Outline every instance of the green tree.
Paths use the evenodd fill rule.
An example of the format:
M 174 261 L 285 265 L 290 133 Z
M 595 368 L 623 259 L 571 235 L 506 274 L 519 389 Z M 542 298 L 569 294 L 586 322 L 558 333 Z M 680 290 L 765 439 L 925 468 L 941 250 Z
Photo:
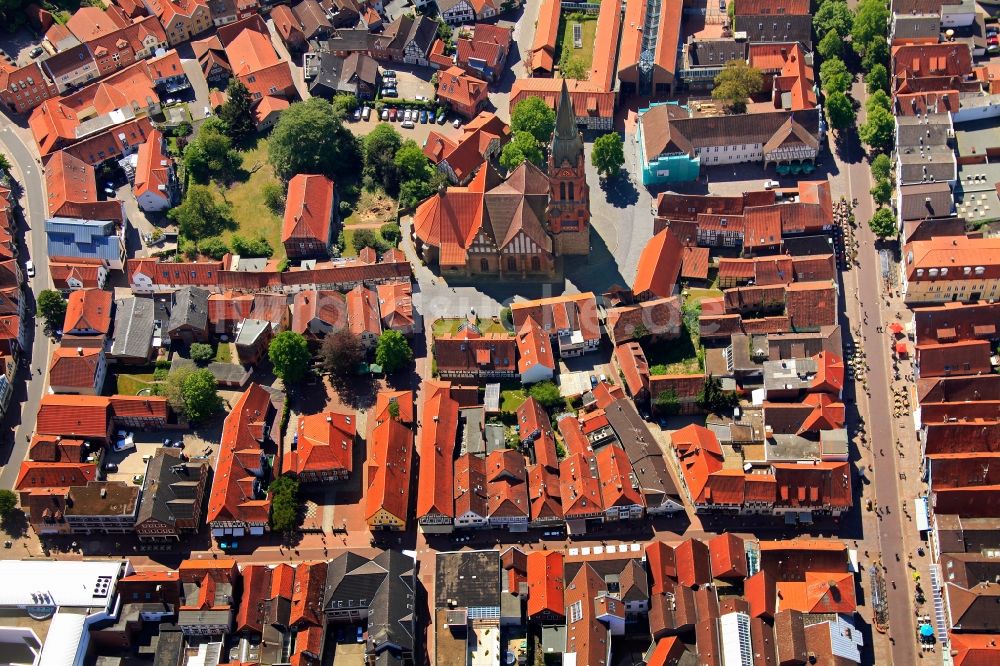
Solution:
M 680 410 L 680 403 L 677 393 L 672 389 L 659 393 L 653 400 L 652 406 L 658 414 L 667 415 L 676 415 Z
M 216 260 L 221 260 L 229 251 L 227 244 L 218 237 L 211 237 L 198 241 L 197 246 L 197 252 Z
M 439 169 L 430 169 L 428 178 L 422 179 L 417 179 L 404 182 L 400 187 L 399 204 L 402 209 L 411 209 L 445 185 L 448 177 Z
M 195 261 L 198 256 L 198 247 L 196 241 L 189 239 L 181 239 L 178 245 L 178 253 L 184 256 L 189 261 Z
M 226 100 L 219 112 L 218 116 L 226 126 L 228 136 L 236 143 L 241 143 L 256 133 L 256 123 L 252 108 L 252 99 L 249 91 L 239 78 L 234 76 L 230 78 L 226 93 Z
M 371 248 L 377 251 L 382 251 L 385 249 L 382 242 L 371 229 L 362 228 L 354 231 L 351 241 L 354 249 L 358 252 L 365 248 Z
M 869 50 L 872 43 L 878 40 L 885 41 L 888 26 L 889 12 L 887 4 L 884 0 L 861 0 L 857 6 L 851 30 L 852 43 L 853 47 L 858 54 L 863 55 Z
M 892 183 L 887 179 L 879 179 L 870 191 L 871 194 L 876 203 L 881 206 L 887 205 L 891 200 L 893 188 Z
M 859 135 L 862 141 L 873 150 L 885 152 L 891 151 L 894 139 L 895 121 L 891 112 L 879 106 L 869 110 L 866 120 L 859 129 Z
M 214 358 L 214 352 L 210 344 L 202 343 L 193 343 L 190 347 L 190 355 L 191 359 L 200 365 L 206 364 Z
M 394 162 L 397 152 L 402 145 L 402 138 L 393 126 L 387 123 L 380 123 L 362 140 L 364 165 L 364 173 L 372 178 L 375 182 L 383 184 L 387 191 L 395 191 L 398 186 L 399 179 Z
M 62 328 L 65 317 L 67 307 L 67 303 L 60 292 L 55 290 L 43 290 L 39 295 L 37 299 L 37 310 L 44 320 L 46 328 L 53 330 Z
M 559 64 L 560 72 L 562 78 L 574 80 L 586 80 L 588 76 L 588 69 L 587 65 L 583 59 L 579 57 L 573 56 L 569 50 L 564 48 Z
M 387 374 L 391 374 L 407 365 L 412 359 L 412 350 L 407 340 L 400 332 L 390 329 L 382 332 L 377 342 L 375 356 L 376 363 L 381 366 Z
M 169 211 L 168 217 L 178 224 L 180 233 L 187 239 L 196 241 L 201 239 L 219 235 L 225 231 L 236 227 L 230 207 L 224 203 L 216 201 L 215 197 L 211 189 L 204 185 L 193 184 L 188 189 L 187 195 L 182 203 Z
M 236 174 L 241 165 L 241 157 L 232 145 L 232 141 L 224 132 L 225 126 L 215 117 L 205 121 L 194 140 L 190 141 L 184 149 L 183 160 L 186 169 L 196 183 L 205 184 L 212 180 L 227 182 Z
M 856 118 L 856 114 L 851 100 L 842 92 L 835 92 L 827 96 L 825 105 L 829 122 L 832 128 L 839 131 L 842 131 L 854 125 Z
M 710 374 L 706 378 L 702 390 L 698 395 L 697 402 L 698 406 L 707 411 L 718 414 L 733 408 L 739 404 L 739 399 L 735 392 L 731 391 L 723 391 L 721 384 L 721 380 Z
M 331 104 L 338 117 L 342 119 L 347 117 L 360 107 L 360 102 L 356 96 L 352 94 L 339 94 L 332 97 Z
M 296 102 L 283 112 L 271 135 L 269 142 L 269 160 L 279 178 L 286 180 L 299 173 L 319 173 L 335 178 L 355 176 L 360 158 L 359 146 L 353 135 L 346 129 L 330 103 L 321 98 L 313 97 L 304 102 Z
M 234 235 L 230 241 L 233 253 L 245 257 L 257 258 L 261 257 L 266 258 L 273 256 L 274 251 L 269 241 L 262 236 L 252 239 L 247 239 L 240 235 Z
M 6 154 L 0 152 L 0 171 L 9 172 L 11 168 L 11 164 Z
M 826 0 L 815 13 L 813 19 L 813 25 L 816 35 L 826 35 L 831 31 L 835 32 L 842 40 L 851 32 L 854 18 L 846 2 L 842 0 Z
M 188 368 L 189 372 L 183 373 L 179 388 L 180 398 L 182 405 L 182 412 L 190 422 L 201 422 L 211 417 L 222 409 L 222 401 L 217 392 L 217 381 L 210 371 L 206 369 L 200 369 L 196 370 Z M 168 375 L 168 383 L 175 372 Z
M 889 49 L 887 40 L 883 39 L 876 39 L 868 44 L 866 51 L 861 59 L 862 71 L 870 71 L 876 65 L 881 63 L 884 67 L 889 61 Z
M 872 94 L 876 91 L 888 92 L 889 84 L 888 74 L 886 66 L 880 63 L 876 63 L 868 70 L 864 77 L 868 94 Z
M 745 113 L 747 99 L 762 89 L 763 81 L 761 71 L 752 67 L 742 60 L 734 60 L 727 62 L 723 70 L 715 77 L 712 98 L 724 102 L 733 113 Z
M 401 181 L 407 181 L 428 178 L 431 165 L 419 144 L 412 139 L 405 140 L 394 155 L 393 163 Z
M 320 357 L 325 371 L 337 382 L 345 380 L 353 375 L 358 367 L 365 359 L 365 351 L 359 337 L 351 332 L 349 328 L 345 327 L 331 333 L 324 338 L 320 353 Z
M 533 398 L 547 410 L 551 410 L 564 404 L 564 400 L 559 391 L 558 387 L 552 381 L 543 381 L 532 385 L 528 390 L 528 395 Z
M 261 190 L 265 204 L 272 213 L 279 215 L 283 213 L 285 205 L 285 193 L 284 189 L 279 183 L 273 182 L 269 182 L 264 184 Z
M 878 89 L 871 93 L 865 103 L 865 107 L 868 114 L 870 114 L 875 107 L 880 107 L 888 111 L 891 111 L 891 101 L 887 93 L 884 90 Z
M 437 21 L 438 24 L 437 35 L 445 44 L 451 41 L 453 34 L 453 28 L 442 19 L 438 18 Z
M 307 341 L 302 335 L 293 331 L 282 331 L 271 342 L 268 349 L 268 357 L 272 364 L 275 375 L 282 379 L 286 385 L 297 383 L 304 379 L 309 369 L 310 355 Z
M 400 409 L 399 404 L 397 400 L 394 399 L 389 402 L 388 407 L 388 412 L 390 416 L 393 420 L 398 420 L 400 416 Z
M 288 475 L 282 475 L 273 481 L 267 490 L 271 495 L 271 505 L 270 526 L 273 532 L 292 532 L 298 525 L 298 500 L 299 482 Z
M 873 178 L 877 180 L 883 180 L 888 179 L 891 171 L 891 160 L 889 156 L 885 154 L 878 154 L 871 162 L 870 166 Z
M 823 91 L 828 95 L 837 92 L 841 92 L 846 93 L 850 88 L 852 80 L 852 76 L 845 64 L 840 58 L 831 58 L 824 61 L 820 67 L 820 79 Z
M 898 230 L 897 221 L 895 216 L 889 208 L 882 207 L 877 210 L 869 222 L 869 226 L 872 232 L 880 238 L 890 238 L 895 236 Z
M 9 515 L 13 512 L 17 505 L 18 499 L 16 494 L 12 491 L 8 489 L 0 489 L 0 521 L 7 519 Z
M 843 42 L 843 38 L 837 33 L 835 29 L 829 29 L 817 46 L 817 50 L 823 59 L 838 58 L 842 55 Z
M 529 132 L 540 144 L 545 144 L 551 139 L 555 125 L 555 111 L 548 106 L 541 98 L 531 97 L 520 101 L 511 112 L 511 127 L 512 133 L 523 132 Z
M 591 159 L 593 165 L 599 174 L 607 178 L 613 178 L 619 175 L 624 163 L 623 142 L 621 137 L 616 131 L 599 137 L 594 142 Z
M 401 232 L 399 227 L 396 223 L 388 222 L 379 227 L 379 233 L 381 236 L 390 246 L 397 246 L 401 239 Z
M 499 161 L 502 167 L 508 171 L 513 171 L 525 161 L 529 161 L 539 166 L 542 164 L 544 158 L 539 144 L 529 132 L 521 131 L 514 134 L 511 141 L 502 149 Z

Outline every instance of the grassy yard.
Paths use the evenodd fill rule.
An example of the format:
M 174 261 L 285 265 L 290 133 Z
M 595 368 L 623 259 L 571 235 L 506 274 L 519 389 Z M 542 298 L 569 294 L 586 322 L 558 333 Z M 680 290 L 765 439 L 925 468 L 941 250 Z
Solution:
M 559 45 L 556 50 L 560 55 L 559 62 L 570 61 L 578 61 L 583 68 L 585 72 L 589 72 L 592 62 L 598 17 L 590 15 L 582 16 L 574 14 L 572 15 L 564 13 L 561 18 Z M 582 48 L 575 48 L 573 36 L 573 25 L 581 23 L 583 33 Z
M 136 395 L 140 390 L 151 387 L 154 380 L 152 372 L 147 374 L 121 374 L 117 375 L 117 388 L 116 393 L 122 395 Z
M 501 392 L 501 412 L 514 413 L 517 409 L 527 398 L 527 393 L 523 390 L 505 390 Z
M 457 333 L 460 326 L 468 321 L 463 318 L 442 318 L 434 321 L 432 328 L 434 336 L 449 335 L 453 335 Z M 500 322 L 495 322 L 491 319 L 479 319 L 478 324 L 480 330 L 484 335 L 493 334 L 510 335 L 507 330 Z
M 397 203 L 382 190 L 370 191 L 366 190 L 361 193 L 355 209 L 344 221 L 345 226 L 349 226 L 362 224 L 367 225 L 381 225 L 396 219 Z
M 697 301 L 699 302 L 707 298 L 723 297 L 723 293 L 721 290 L 712 288 L 692 288 L 687 291 L 687 301 Z
M 216 349 L 215 361 L 221 363 L 232 363 L 232 352 L 230 344 L 228 343 L 219 342 Z
M 238 226 L 237 230 L 223 233 L 222 239 L 228 243 L 232 236 L 237 234 L 249 239 L 262 236 L 268 240 L 274 250 L 273 258 L 280 261 L 286 257 L 281 241 L 281 218 L 269 210 L 264 201 L 263 190 L 265 184 L 279 182 L 267 160 L 267 139 L 260 139 L 254 149 L 241 153 L 243 160 L 243 169 L 250 174 L 248 179 L 242 182 L 235 183 L 225 191 L 217 190 L 220 197 L 228 202 L 232 208 L 234 218 Z

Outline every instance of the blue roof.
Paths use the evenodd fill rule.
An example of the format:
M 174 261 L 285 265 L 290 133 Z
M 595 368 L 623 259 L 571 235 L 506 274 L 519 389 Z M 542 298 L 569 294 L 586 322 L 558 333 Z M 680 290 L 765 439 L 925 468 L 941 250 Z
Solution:
M 48 239 L 47 246 L 48 256 L 52 257 L 61 256 L 81 258 L 97 258 L 112 261 L 119 261 L 121 257 L 121 249 L 120 240 L 116 234 L 115 222 L 107 221 L 61 218 L 50 218 L 45 221 L 45 229 Z

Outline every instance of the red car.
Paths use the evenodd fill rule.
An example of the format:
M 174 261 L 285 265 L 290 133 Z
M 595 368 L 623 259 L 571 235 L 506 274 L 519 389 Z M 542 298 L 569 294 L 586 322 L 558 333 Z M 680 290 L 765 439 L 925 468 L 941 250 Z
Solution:
M 397 112 L 396 108 L 390 108 L 389 113 L 389 117 L 390 121 L 395 122 L 397 118 Z

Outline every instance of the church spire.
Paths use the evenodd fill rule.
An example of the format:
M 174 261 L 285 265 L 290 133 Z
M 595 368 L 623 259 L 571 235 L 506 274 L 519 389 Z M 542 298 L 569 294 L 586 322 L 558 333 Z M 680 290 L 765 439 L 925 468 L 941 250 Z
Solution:
M 560 99 L 556 109 L 557 113 L 556 123 L 550 153 L 554 165 L 559 168 L 565 161 L 574 166 L 577 165 L 579 158 L 583 155 L 584 149 L 582 137 L 576 126 L 575 114 L 565 78 L 563 79 Z

